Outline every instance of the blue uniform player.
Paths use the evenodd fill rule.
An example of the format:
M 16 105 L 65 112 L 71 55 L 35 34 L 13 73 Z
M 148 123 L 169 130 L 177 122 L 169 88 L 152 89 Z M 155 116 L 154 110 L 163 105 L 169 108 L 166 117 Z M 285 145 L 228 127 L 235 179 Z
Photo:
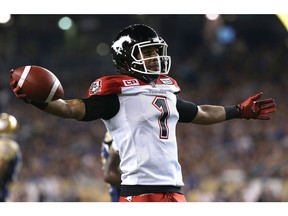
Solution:
M 9 188 L 10 184 L 14 181 L 18 173 L 21 166 L 21 154 L 19 146 L 15 140 L 15 133 L 18 125 L 15 117 L 6 113 L 1 113 L 0 116 L 0 202 L 6 202 L 9 194 Z
M 103 165 L 103 173 L 105 182 L 107 182 L 109 186 L 109 192 L 111 197 L 111 201 L 114 202 L 119 202 L 120 192 L 121 178 L 121 174 L 119 170 L 119 166 L 120 160 L 118 152 L 115 148 L 115 145 L 113 145 L 113 140 L 109 133 L 107 131 L 104 138 L 104 139 L 102 143 L 101 154 L 101 158 Z

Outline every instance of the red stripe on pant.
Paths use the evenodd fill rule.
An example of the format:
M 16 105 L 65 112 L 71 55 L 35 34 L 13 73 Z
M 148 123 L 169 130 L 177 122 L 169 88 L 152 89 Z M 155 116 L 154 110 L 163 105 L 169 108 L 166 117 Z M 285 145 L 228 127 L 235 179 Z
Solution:
M 183 194 L 166 192 L 167 193 L 155 193 L 138 195 L 134 196 L 129 196 L 125 197 L 120 195 L 119 202 L 187 202 L 185 197 Z

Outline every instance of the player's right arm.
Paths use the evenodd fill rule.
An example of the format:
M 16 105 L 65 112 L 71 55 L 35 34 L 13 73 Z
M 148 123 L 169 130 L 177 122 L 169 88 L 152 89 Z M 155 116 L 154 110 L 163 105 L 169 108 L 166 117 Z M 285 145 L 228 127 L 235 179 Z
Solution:
M 20 87 L 18 86 L 16 81 L 11 81 L 10 85 L 13 91 L 17 98 L 21 99 L 27 103 L 30 103 L 40 109 L 46 112 L 59 117 L 66 118 L 70 118 L 78 120 L 87 121 L 95 120 L 100 118 L 107 119 L 111 118 L 118 112 L 119 108 L 119 102 L 117 94 L 101 95 L 103 96 L 97 95 L 93 95 L 88 98 L 80 99 L 72 99 L 66 100 L 60 99 L 46 103 L 41 103 L 32 101 L 26 95 L 22 93 Z
M 85 114 L 85 105 L 82 99 L 73 99 L 67 100 L 59 99 L 48 103 L 47 104 L 47 105 L 43 110 L 48 113 L 64 118 L 71 118 L 79 120 L 81 120 L 84 118 Z
M 10 82 L 10 86 L 13 90 L 13 91 L 17 98 L 21 99 L 27 103 L 30 103 L 40 109 L 41 109 L 46 112 L 59 117 L 66 118 L 71 118 L 79 120 L 83 119 L 85 115 L 85 105 L 83 101 L 79 99 L 75 99 L 67 100 L 60 99 L 47 103 L 48 102 L 45 103 L 35 102 L 28 98 L 26 94 L 21 93 L 21 88 L 17 85 L 17 81 L 13 80 Z

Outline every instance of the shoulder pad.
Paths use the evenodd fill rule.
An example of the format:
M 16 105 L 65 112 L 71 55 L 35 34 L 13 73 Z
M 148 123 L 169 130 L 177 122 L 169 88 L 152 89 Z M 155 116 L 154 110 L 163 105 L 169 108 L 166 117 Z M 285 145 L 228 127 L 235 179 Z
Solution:
M 125 86 L 125 83 L 128 82 L 137 82 L 139 81 L 135 78 L 129 76 L 123 75 L 114 75 L 112 76 L 104 76 L 100 78 L 95 80 L 90 86 L 87 92 L 86 97 L 88 98 L 93 95 L 102 95 L 117 94 L 121 94 L 121 87 Z
M 180 92 L 181 90 L 179 86 L 178 85 L 177 81 L 169 76 L 165 75 L 160 75 L 157 81 L 157 84 L 170 85 L 171 85 L 175 86 L 178 90 Z

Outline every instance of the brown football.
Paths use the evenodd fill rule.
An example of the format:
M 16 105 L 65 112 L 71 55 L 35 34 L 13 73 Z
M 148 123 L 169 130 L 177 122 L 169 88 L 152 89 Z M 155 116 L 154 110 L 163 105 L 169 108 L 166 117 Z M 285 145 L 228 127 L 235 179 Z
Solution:
M 43 102 L 48 102 L 59 99 L 64 97 L 64 91 L 62 85 L 59 80 L 52 72 L 45 68 L 40 66 L 28 65 L 13 69 L 11 76 L 12 79 L 18 81 L 17 85 L 20 86 L 22 93 L 26 94 L 32 101 Z

